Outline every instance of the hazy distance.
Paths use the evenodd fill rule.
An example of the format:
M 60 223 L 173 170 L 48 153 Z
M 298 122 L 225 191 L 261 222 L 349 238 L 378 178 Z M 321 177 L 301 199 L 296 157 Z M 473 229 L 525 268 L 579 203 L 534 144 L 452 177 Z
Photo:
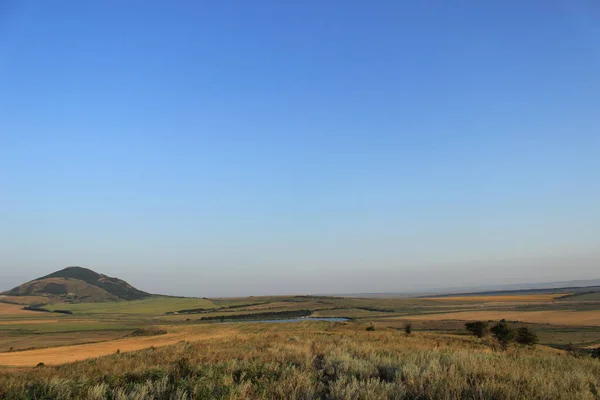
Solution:
M 521 4 L 481 2 L 464 7 L 438 2 L 428 4 L 387 1 L 370 4 L 308 1 L 293 5 L 275 1 L 254 3 L 174 4 L 163 2 L 14 2 L 0 2 L 0 291 L 73 264 L 124 279 L 142 290 L 176 295 L 215 296 L 275 294 L 396 292 L 458 287 L 600 278 L 600 50 L 599 9 L 584 1 Z

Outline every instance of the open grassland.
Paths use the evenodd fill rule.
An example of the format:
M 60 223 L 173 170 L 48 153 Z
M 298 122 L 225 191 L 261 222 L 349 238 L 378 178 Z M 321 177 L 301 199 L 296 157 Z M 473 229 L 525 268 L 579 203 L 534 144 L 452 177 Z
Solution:
M 191 308 L 214 308 L 216 307 L 211 300 L 197 298 L 185 298 L 154 296 L 141 300 L 109 302 L 85 303 L 58 303 L 45 306 L 48 310 L 66 310 L 71 311 L 76 314 L 143 314 L 147 315 L 158 314 Z
M 529 322 L 541 324 L 551 324 L 577 326 L 600 326 L 600 310 L 586 311 L 573 311 L 569 310 L 561 311 L 556 311 L 552 310 L 546 311 L 513 311 L 491 310 L 483 311 L 471 311 L 451 312 L 436 314 L 409 315 L 395 318 L 411 320 L 459 320 L 464 321 L 485 320 L 483 321 L 505 319 L 515 321 Z
M 463 301 L 483 303 L 492 302 L 545 302 L 553 300 L 565 295 L 565 293 L 558 294 L 533 294 L 511 295 L 464 296 L 450 296 L 430 298 L 425 299 L 432 300 L 450 302 Z
M 45 303 L 47 302 L 48 298 L 44 296 L 20 296 L 0 295 L 0 302 L 12 303 L 22 305 L 31 305 Z
M 130 334 L 130 330 L 93 330 L 91 331 L 59 332 L 48 332 L 43 334 L 37 333 L 28 333 L 21 331 L 0 331 L 0 352 L 9 352 L 61 346 L 69 346 L 87 343 L 93 343 L 118 339 Z
M 62 399 L 419 399 L 544 399 L 571 400 L 596 399 L 600 390 L 600 361 L 589 358 L 576 358 L 561 352 L 542 349 L 512 348 L 505 352 L 499 351 L 484 340 L 449 335 L 420 333 L 409 336 L 393 330 L 367 332 L 355 323 L 336 323 L 304 322 L 293 324 L 241 324 L 232 326 L 214 325 L 189 340 L 128 353 L 111 351 L 111 355 L 63 365 L 0 371 L 0 398 L 9 400 L 29 398 Z M 163 340 L 159 337 L 143 338 L 150 345 L 151 339 Z M 169 340 L 180 340 L 175 333 Z
M 17 320 L 0 320 L 0 325 L 26 325 L 33 324 L 52 323 L 56 323 L 61 322 L 57 319 L 19 319 Z
M 234 325 L 216 327 L 205 325 L 199 328 L 181 327 L 172 328 L 172 332 L 163 335 L 144 337 L 129 336 L 110 341 L 96 343 L 40 349 L 18 352 L 0 353 L 0 365 L 9 366 L 35 366 L 41 362 L 50 365 L 56 365 L 111 354 L 117 351 L 128 352 L 147 348 L 152 346 L 157 347 L 173 344 L 183 340 L 193 341 L 210 339 L 229 335 L 237 330 Z
M 596 301 L 600 302 L 600 292 L 594 292 L 592 293 L 588 293 L 574 294 L 560 299 L 560 300 L 565 301 Z
M 512 347 L 504 353 L 491 338 L 476 339 L 466 334 L 463 323 L 469 320 L 500 320 L 519 321 L 514 327 L 526 326 L 538 333 L 541 343 L 561 348 L 571 344 L 587 351 L 600 343 L 600 304 L 592 301 L 558 301 L 550 297 L 544 300 L 538 294 L 514 301 L 487 301 L 488 295 L 476 301 L 452 298 L 411 299 L 349 298 L 322 296 L 260 297 L 233 299 L 191 299 L 157 296 L 142 300 L 107 303 L 64 303 L 45 306 L 50 309 L 69 309 L 73 315 L 21 310 L 22 306 L 0 303 L 0 399 L 59 398 L 103 399 L 190 398 L 265 399 L 269 398 L 323 399 L 599 399 L 599 361 L 586 357 L 575 358 L 563 351 L 540 345 L 533 349 Z M 351 320 L 341 323 L 303 321 L 291 323 L 219 322 L 223 319 L 254 319 L 253 315 L 305 315 L 306 310 L 314 317 L 345 317 Z M 138 336 L 133 332 L 161 330 L 156 336 Z M 413 335 L 408 336 L 403 332 L 407 321 L 413 324 Z M 189 309 L 192 313 L 166 314 Z M 376 331 L 365 331 L 371 325 Z M 34 368 L 43 362 L 46 367 Z

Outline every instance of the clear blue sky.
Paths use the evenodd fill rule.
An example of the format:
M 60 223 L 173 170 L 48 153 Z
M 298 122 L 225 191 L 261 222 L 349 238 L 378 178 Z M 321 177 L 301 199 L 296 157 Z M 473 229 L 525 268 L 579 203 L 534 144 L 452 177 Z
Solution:
M 425 288 L 592 278 L 600 278 L 600 8 L 593 0 L 541 1 L 246 1 L 0 1 L 0 290 L 69 265 L 83 265 L 155 292 L 204 296 L 247 294 L 399 291 Z

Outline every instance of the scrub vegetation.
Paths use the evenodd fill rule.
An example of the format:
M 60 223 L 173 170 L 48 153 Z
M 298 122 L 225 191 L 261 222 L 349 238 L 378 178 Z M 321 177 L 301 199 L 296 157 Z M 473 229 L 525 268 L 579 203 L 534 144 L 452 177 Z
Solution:
M 495 350 L 493 342 L 476 338 L 420 333 L 410 335 L 394 330 L 368 332 L 353 323 L 302 322 L 294 324 L 264 324 L 252 325 L 253 331 L 243 331 L 209 341 L 183 342 L 160 348 L 152 348 L 130 353 L 116 352 L 112 355 L 59 366 L 45 366 L 23 370 L 0 372 L 0 398 L 8 399 L 310 399 L 596 399 L 600 390 L 600 361 L 589 357 L 574 357 L 568 354 L 514 346 L 505 351 Z

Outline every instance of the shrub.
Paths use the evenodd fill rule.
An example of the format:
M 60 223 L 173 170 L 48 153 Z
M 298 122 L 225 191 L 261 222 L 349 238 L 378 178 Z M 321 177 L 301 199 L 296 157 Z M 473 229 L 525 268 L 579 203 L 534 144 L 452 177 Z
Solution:
M 593 350 L 592 349 L 591 356 L 594 358 L 600 359 L 600 347 L 597 348 Z
M 371 325 L 367 327 L 366 330 L 367 331 L 375 331 L 375 327 L 372 325 Z
M 533 346 L 539 342 L 537 335 L 533 331 L 526 327 L 522 327 L 517 330 L 517 332 L 515 337 L 515 341 L 519 344 L 529 346 Z
M 466 330 L 473 334 L 475 336 L 479 338 L 483 338 L 488 332 L 488 323 L 483 321 L 476 321 L 474 322 L 467 322 L 465 325 Z
M 154 336 L 166 334 L 168 332 L 165 330 L 153 327 L 149 327 L 151 328 L 143 328 L 134 330 L 131 334 L 131 336 Z
M 491 328 L 491 332 L 501 345 L 503 349 L 507 348 L 509 343 L 513 340 L 516 334 L 514 330 L 509 326 L 505 319 L 503 319 Z
M 410 322 L 406 324 L 404 330 L 407 335 L 410 335 L 412 332 L 412 325 Z

